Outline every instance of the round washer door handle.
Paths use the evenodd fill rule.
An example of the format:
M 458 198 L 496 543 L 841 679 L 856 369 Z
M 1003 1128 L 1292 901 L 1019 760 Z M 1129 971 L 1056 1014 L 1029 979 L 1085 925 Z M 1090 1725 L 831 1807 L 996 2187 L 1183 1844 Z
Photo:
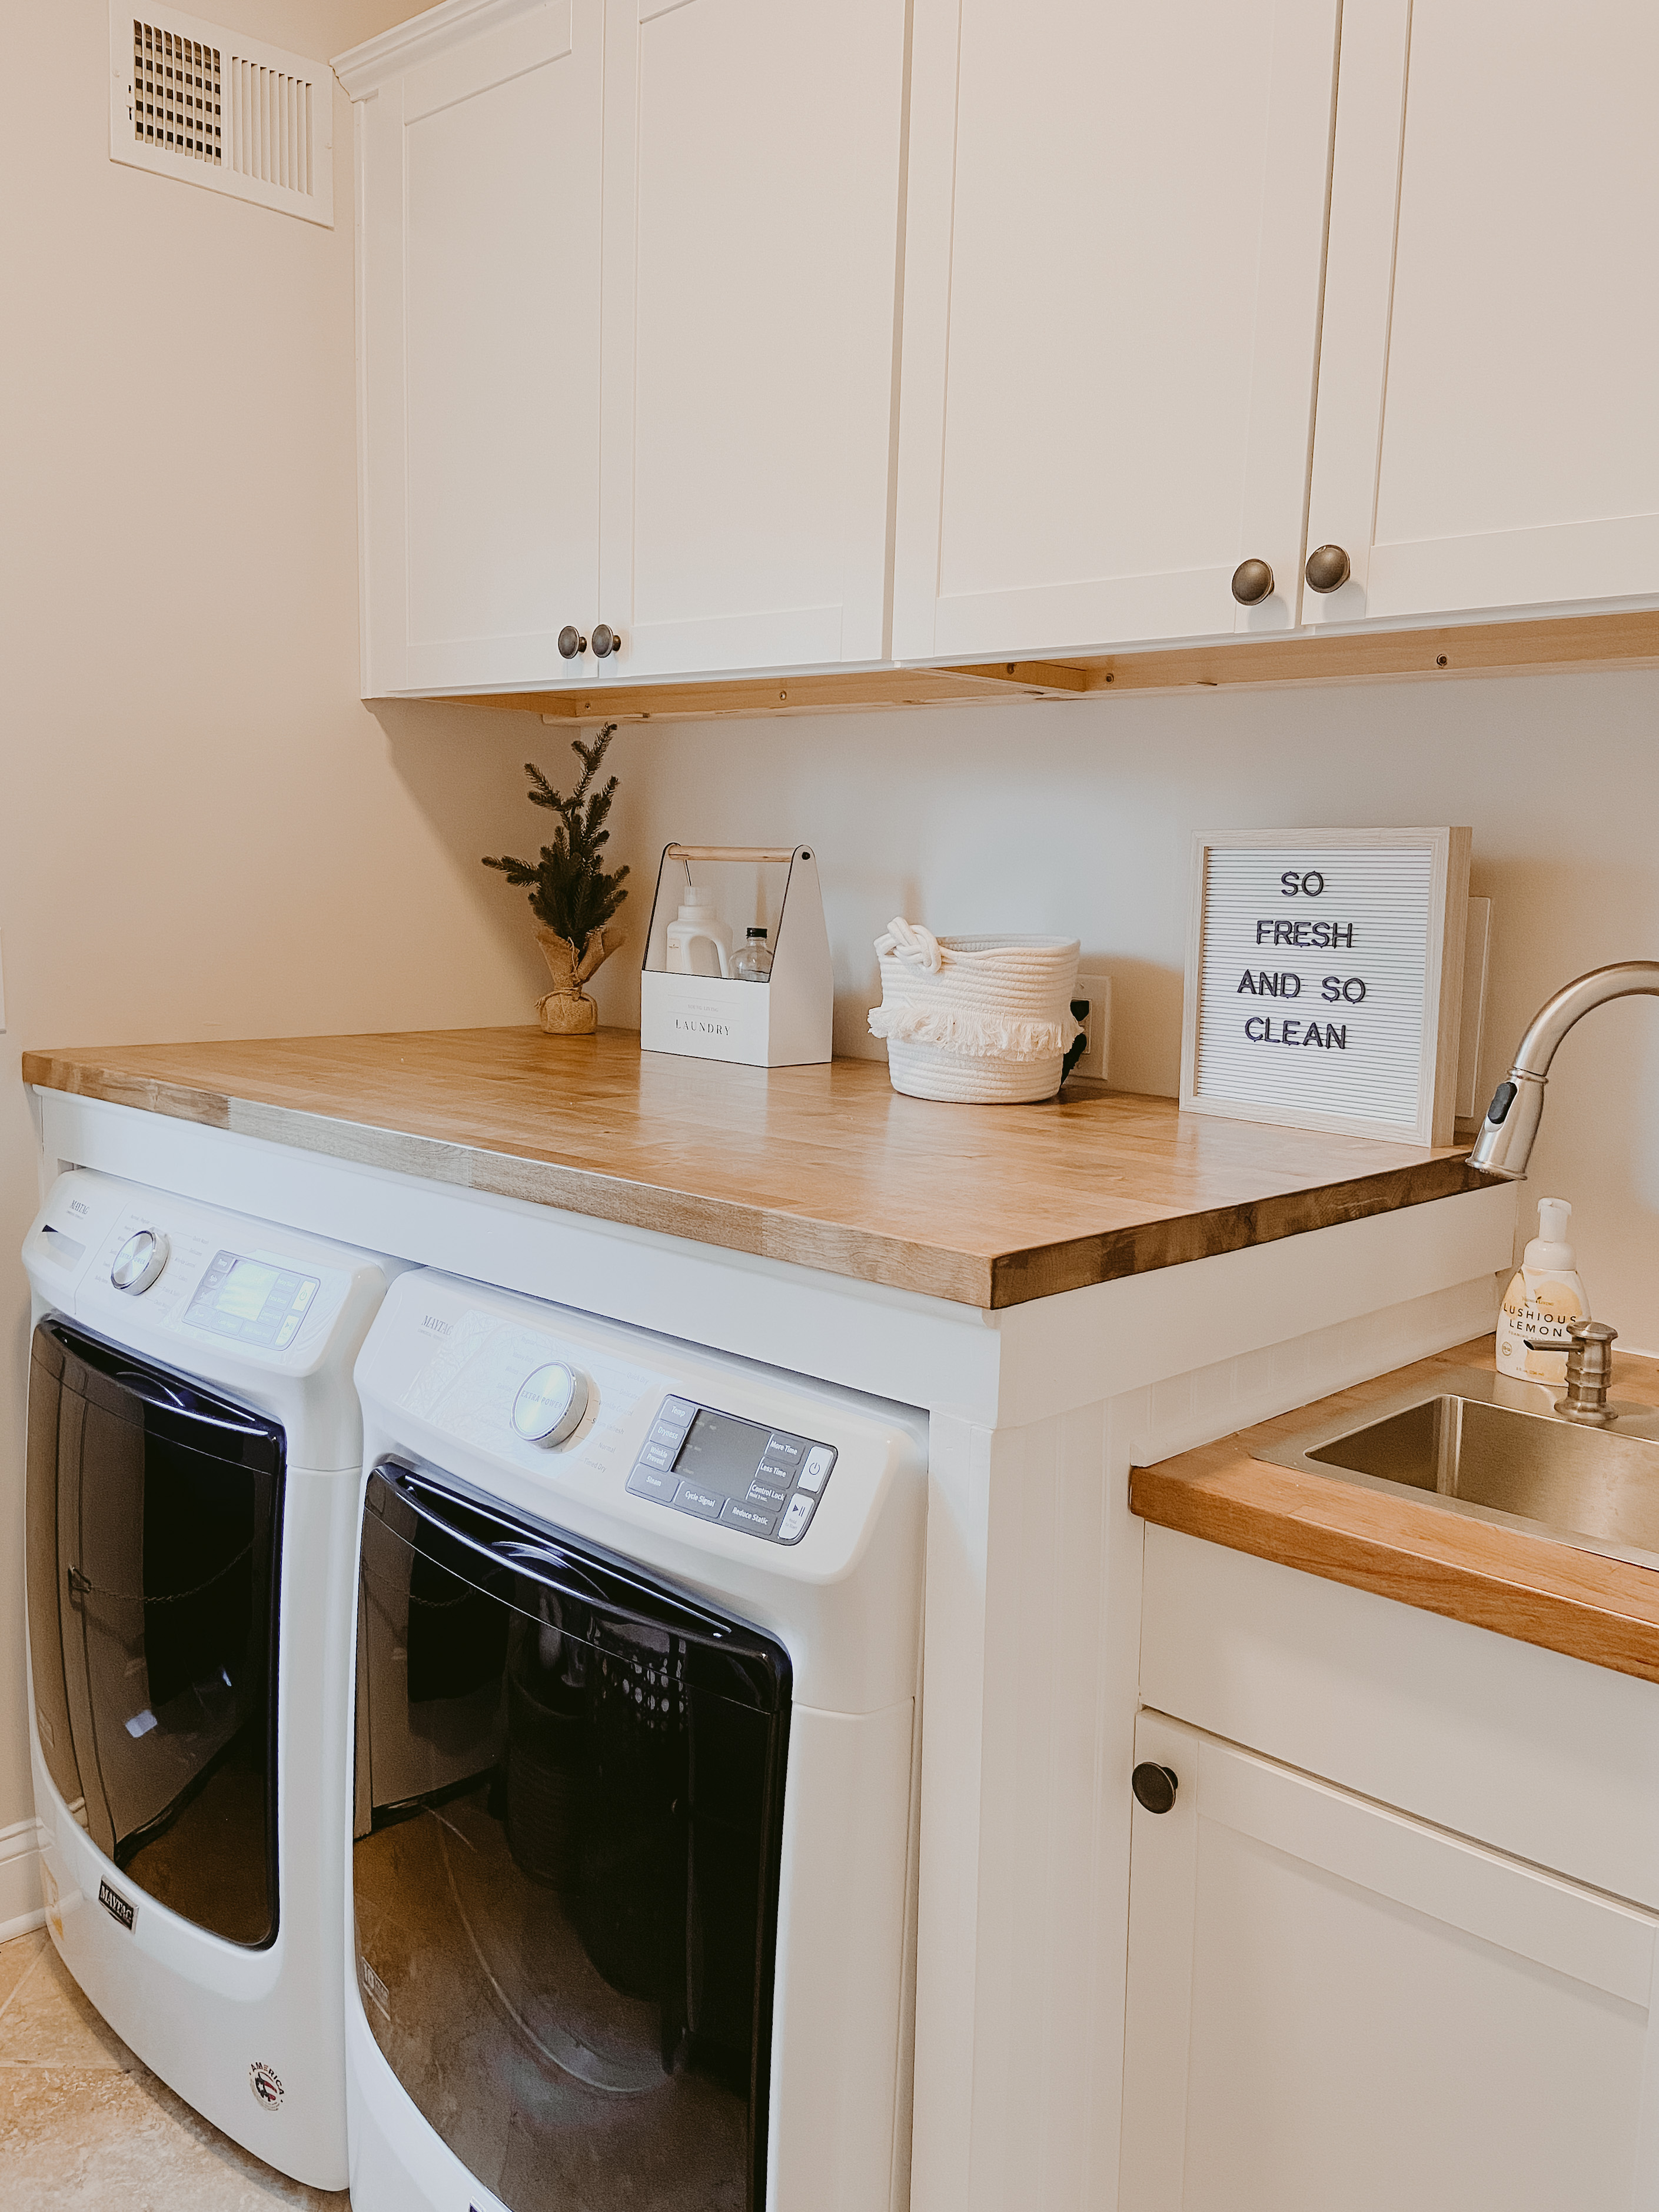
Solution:
M 1178 1778 L 1172 1769 L 1155 1763 L 1144 1762 L 1136 1765 L 1132 1774 L 1132 1788 L 1137 1802 L 1151 1814 L 1166 1814 L 1173 1807 L 1178 1790 Z
M 1336 591 L 1349 580 L 1351 570 L 1349 557 L 1343 548 L 1328 544 L 1316 549 L 1308 556 L 1304 572 L 1308 586 L 1322 595 Z
M 1231 584 L 1231 594 L 1238 604 L 1248 606 L 1259 604 L 1271 595 L 1274 587 L 1274 576 L 1270 563 L 1259 558 L 1249 558 L 1240 563 L 1234 572 Z

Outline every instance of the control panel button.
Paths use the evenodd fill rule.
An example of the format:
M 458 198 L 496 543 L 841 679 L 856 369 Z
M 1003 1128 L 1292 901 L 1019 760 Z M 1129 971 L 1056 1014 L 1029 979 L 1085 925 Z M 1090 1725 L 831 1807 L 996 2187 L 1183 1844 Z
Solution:
M 659 1419 L 653 1425 L 650 1432 L 650 1443 L 668 1448 L 672 1455 L 684 1440 L 685 1430 L 684 1425 Z
M 118 1290 L 137 1297 L 149 1290 L 165 1269 L 169 1254 L 168 1240 L 162 1232 L 146 1229 L 135 1233 L 124 1243 L 116 1255 L 110 1270 L 110 1282 Z
M 563 1363 L 550 1363 L 534 1370 L 520 1387 L 512 1408 L 512 1424 L 519 1437 L 544 1447 L 556 1445 L 574 1433 L 588 1409 L 589 1390 L 586 1377 Z
M 805 1529 L 816 1502 L 812 1497 L 798 1492 L 789 1502 L 778 1527 L 777 1534 L 780 1540 L 787 1544 L 797 1540 Z
M 629 1477 L 626 1487 L 630 1493 L 665 1503 L 672 1503 L 678 1485 L 677 1478 L 672 1474 L 641 1465 Z
M 759 1535 L 770 1535 L 776 1517 L 775 1512 L 741 1500 L 727 1498 L 721 1516 L 725 1522 Z
M 775 1431 L 770 1434 L 766 1449 L 767 1457 L 794 1469 L 798 1468 L 807 1448 L 803 1439 Z
M 720 1494 L 695 1483 L 682 1480 L 672 1502 L 678 1509 L 707 1519 L 717 1519 L 727 1500 Z
M 641 1455 L 641 1463 L 654 1468 L 665 1469 L 672 1468 L 676 1453 L 673 1448 L 657 1443 L 647 1445 Z
M 747 1495 L 749 1501 L 774 1511 L 782 1507 L 788 1495 L 788 1485 L 757 1477 L 750 1485 Z
M 832 1448 L 815 1444 L 807 1453 L 799 1477 L 800 1490 L 816 1494 L 820 1491 L 833 1467 L 837 1455 Z

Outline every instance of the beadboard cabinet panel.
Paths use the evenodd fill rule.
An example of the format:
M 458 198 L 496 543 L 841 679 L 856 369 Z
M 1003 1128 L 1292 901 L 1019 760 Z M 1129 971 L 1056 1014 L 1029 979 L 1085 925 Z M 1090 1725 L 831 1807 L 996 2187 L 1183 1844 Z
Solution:
M 1183 9 L 1146 9 L 1122 0 L 1038 0 L 1015 15 L 990 0 L 915 0 L 894 648 L 900 659 L 1087 650 L 1144 640 L 1289 628 L 1296 623 L 1318 325 L 1338 13 L 1334 0 L 1283 0 L 1267 19 L 1209 0 Z M 1229 589 L 1235 565 L 1250 556 L 1270 562 L 1278 587 L 1261 606 L 1241 611 Z
M 906 25 L 904 0 L 845 0 L 841 7 L 777 6 L 769 0 L 611 0 L 607 76 L 603 509 L 600 592 L 593 614 L 623 634 L 622 653 L 598 667 L 596 681 L 878 660 L 884 655 Z
M 1659 216 L 1659 10 L 1603 0 L 1569 11 L 1529 0 L 1498 11 L 1480 0 L 1351 0 L 1344 10 L 1326 307 L 1311 490 L 1310 544 L 1340 544 L 1350 556 L 1351 580 L 1330 595 L 1307 594 L 1307 619 L 1326 624 L 1659 597 L 1659 294 L 1652 246 Z
M 1136 1724 L 1135 1756 L 1174 1771 L 1180 1784 L 1169 1813 L 1133 1809 L 1121 2205 L 1125 2212 L 1463 2212 L 1474 2205 L 1545 2212 L 1577 2203 L 1620 2212 L 1651 2201 L 1637 2182 L 1656 1954 L 1654 1916 L 1241 1751 L 1146 1711 Z
M 589 621 L 598 574 L 599 280 L 603 21 L 602 0 L 545 0 L 453 42 L 391 77 L 361 107 L 360 353 L 365 560 L 364 690 L 375 693 L 531 683 L 561 665 L 554 641 L 564 623 Z

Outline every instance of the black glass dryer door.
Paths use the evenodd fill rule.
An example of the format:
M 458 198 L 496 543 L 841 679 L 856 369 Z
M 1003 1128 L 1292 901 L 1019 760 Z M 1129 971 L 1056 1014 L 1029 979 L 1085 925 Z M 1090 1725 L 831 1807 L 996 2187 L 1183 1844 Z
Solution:
M 278 1426 L 56 1322 L 36 1328 L 31 1364 L 27 1498 L 30 1646 L 41 1748 L 56 1785 L 131 1885 L 210 1931 L 253 1948 L 273 1941 L 278 1917 L 275 1831 L 276 1607 L 284 1436 Z
M 744 2212 L 763 2203 L 777 1885 L 790 1697 L 787 1655 L 768 1638 L 561 1535 L 387 1464 L 370 1478 L 361 1559 L 357 1826 L 353 1862 L 360 1983 L 371 2031 L 405 2089 L 459 2158 L 514 2212 Z

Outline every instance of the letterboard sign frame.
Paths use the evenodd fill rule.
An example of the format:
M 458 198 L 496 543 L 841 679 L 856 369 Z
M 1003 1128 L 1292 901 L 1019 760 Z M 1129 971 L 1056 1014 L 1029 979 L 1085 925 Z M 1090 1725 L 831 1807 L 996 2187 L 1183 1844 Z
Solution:
M 1437 1147 L 1452 1145 L 1472 831 L 1467 827 L 1395 830 L 1312 829 L 1202 832 L 1194 837 L 1184 1001 L 1180 1103 L 1182 1110 Z

